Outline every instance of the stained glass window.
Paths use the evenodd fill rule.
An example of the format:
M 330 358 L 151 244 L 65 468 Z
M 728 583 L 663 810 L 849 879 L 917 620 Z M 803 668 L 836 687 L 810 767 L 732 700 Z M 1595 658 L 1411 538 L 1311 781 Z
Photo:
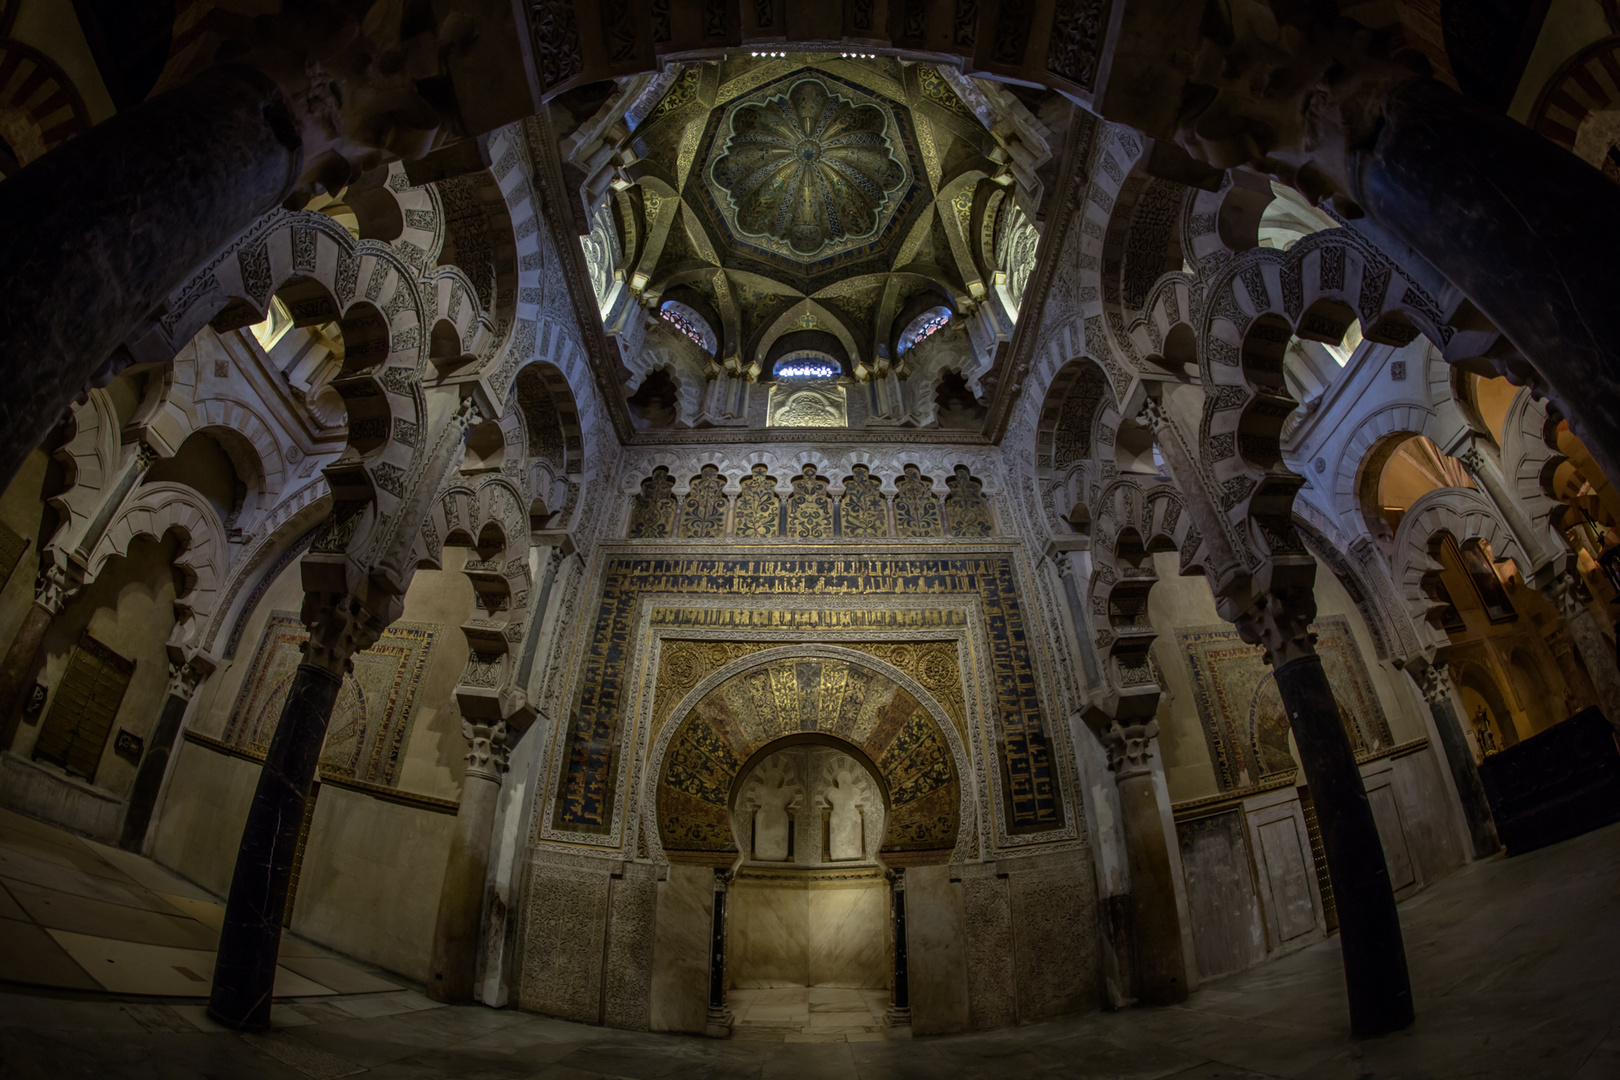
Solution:
M 901 334 L 898 344 L 898 351 L 903 354 L 948 325 L 950 320 L 950 310 L 943 305 L 926 311 L 913 320 Z
M 693 309 L 677 301 L 665 301 L 659 308 L 659 317 L 696 344 L 700 348 L 712 354 L 715 350 L 713 334 L 702 318 Z

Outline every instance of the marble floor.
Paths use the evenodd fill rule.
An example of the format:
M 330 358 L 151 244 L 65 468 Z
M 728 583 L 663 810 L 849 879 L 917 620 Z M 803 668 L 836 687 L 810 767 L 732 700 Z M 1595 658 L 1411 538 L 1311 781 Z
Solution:
M 1419 1016 L 1412 1029 L 1359 1043 L 1349 1037 L 1336 939 L 1208 985 L 1180 1007 L 1080 1015 L 1004 1031 L 899 1041 L 865 1030 L 882 996 L 839 990 L 740 991 L 732 1003 L 741 1021 L 732 1039 L 723 1041 L 616 1031 L 482 1006 L 442 1008 L 395 978 L 290 938 L 283 951 L 274 1032 L 249 1037 L 211 1025 L 190 976 L 205 978 L 218 901 L 149 863 L 14 816 L 0 813 L 0 1079 L 199 1080 L 313 1080 L 362 1075 L 380 1080 L 609 1080 L 776 1080 L 1066 1077 L 1201 1080 L 1460 1078 L 1615 1080 L 1620 1077 L 1620 824 L 1510 861 L 1500 857 L 1466 868 L 1402 904 L 1401 912 Z
M 67 991 L 86 991 L 156 998 L 196 999 L 209 991 L 223 906 L 217 898 L 149 860 L 69 833 L 6 810 L 0 810 L 0 983 Z M 289 934 L 283 938 L 274 996 L 284 1000 L 401 991 L 401 982 Z
M 802 1042 L 856 1042 L 881 1041 L 889 1036 L 884 1017 L 889 998 L 887 989 L 818 987 L 732 989 L 727 998 L 735 1020 L 734 1038 L 767 1041 Z

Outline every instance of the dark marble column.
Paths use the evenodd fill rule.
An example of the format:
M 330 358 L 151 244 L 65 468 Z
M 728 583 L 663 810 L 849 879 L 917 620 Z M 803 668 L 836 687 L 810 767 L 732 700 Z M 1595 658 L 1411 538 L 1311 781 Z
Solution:
M 1614 649 L 1610 646 L 1589 607 L 1590 595 L 1584 582 L 1571 565 L 1562 570 L 1542 591 L 1554 604 L 1561 616 L 1593 686 L 1599 708 L 1616 728 L 1620 730 L 1620 674 Z
M 908 950 L 906 908 L 906 877 L 904 867 L 885 871 L 891 886 L 891 925 L 893 945 L 893 960 L 891 1004 L 885 1016 L 890 1027 L 909 1027 L 912 1021 L 909 994 Z
M 1265 595 L 1234 621 L 1245 641 L 1265 646 L 1315 806 L 1340 921 L 1340 942 L 1354 1036 L 1366 1037 L 1384 1034 L 1411 1025 L 1414 1013 L 1402 933 L 1382 845 L 1367 795 L 1331 687 L 1307 626 L 1316 613 L 1314 597 L 1308 587 Z
M 710 1037 L 723 1038 L 730 1036 L 734 1023 L 733 1015 L 727 1006 L 726 947 L 727 930 L 726 913 L 728 886 L 733 874 L 731 870 L 716 869 L 714 873 L 714 885 L 711 936 L 709 1007 L 705 1033 Z
M 268 1030 L 285 903 L 305 808 L 335 700 L 353 654 L 374 643 L 386 623 L 349 596 L 306 594 L 303 617 L 310 631 L 304 662 L 298 666 L 265 760 L 243 832 L 221 932 L 208 1015 L 223 1026 L 244 1030 Z
M 127 804 L 119 841 L 120 848 L 137 853 L 141 851 L 175 746 L 179 738 L 186 711 L 198 686 L 212 666 L 191 662 L 176 664 L 171 662 L 171 675 L 166 696 L 158 722 L 148 739 L 147 750 L 140 762 Z
M 428 996 L 442 1002 L 461 1003 L 473 1001 L 479 933 L 483 914 L 490 845 L 502 774 L 507 770 L 507 726 L 504 720 L 464 719 L 462 726 L 470 747 L 455 830 L 447 862 L 436 922 Z
M 1430 708 L 1441 743 L 1441 748 L 1453 779 L 1470 833 L 1474 858 L 1485 858 L 1501 848 L 1492 813 L 1454 698 L 1454 686 L 1448 672 L 1437 663 L 1416 674 L 1418 684 Z
M 1159 1005 L 1174 1004 L 1186 1000 L 1188 994 L 1187 975 L 1171 862 L 1151 770 L 1151 758 L 1158 725 L 1151 717 L 1112 722 L 1102 735 L 1110 769 L 1115 773 L 1129 868 L 1134 928 L 1134 996 L 1144 1004 Z
M 34 673 L 43 639 L 53 619 L 60 614 L 76 591 L 75 585 L 53 564 L 41 572 L 36 583 L 35 600 L 26 611 L 22 622 L 0 666 L 0 723 L 0 750 L 9 749 L 15 737 L 26 685 Z
M 300 142 L 273 82 L 248 68 L 214 68 L 186 84 L 114 116 L 34 162 L 0 186 L 0 264 L 8 268 L 8 286 L 0 295 L 0 369 L 7 391 L 0 399 L 0 485 L 5 484 L 125 339 L 182 281 L 258 216 L 278 205 L 293 187 L 301 168 Z
M 1521 351 L 1607 475 L 1620 477 L 1620 304 L 1614 300 L 1620 293 L 1620 190 L 1597 169 L 1505 115 L 1481 107 L 1434 81 L 1419 79 L 1397 86 L 1377 104 L 1380 121 L 1369 145 L 1345 147 L 1352 196 L 1371 218 L 1434 265 Z

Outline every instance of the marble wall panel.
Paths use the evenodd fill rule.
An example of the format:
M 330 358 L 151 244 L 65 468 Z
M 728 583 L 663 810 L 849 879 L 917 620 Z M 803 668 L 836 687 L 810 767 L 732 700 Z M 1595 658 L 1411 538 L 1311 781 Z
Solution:
M 610 1026 L 633 1030 L 648 1030 L 650 1023 L 650 991 L 654 960 L 657 891 L 656 868 L 649 863 L 625 863 L 620 876 L 611 879 L 607 954 L 603 991 L 603 1022 Z
M 1011 908 L 1006 878 L 998 874 L 994 864 L 967 864 L 960 869 L 967 944 L 967 968 L 971 1027 L 982 1030 L 1012 1026 L 1017 1023 L 1017 1006 L 1014 940 Z
M 809 890 L 738 878 L 731 885 L 727 901 L 727 964 L 731 987 L 808 986 Z
M 1098 1007 L 1101 1001 L 1095 884 L 1092 866 L 1084 853 L 1066 853 L 1009 861 L 1007 879 L 1016 951 L 1018 1019 L 1022 1022 Z
M 1422 886 L 1462 865 L 1466 859 L 1455 818 L 1457 813 L 1450 788 L 1434 746 L 1428 746 L 1418 752 L 1379 762 L 1364 770 L 1364 783 L 1368 785 L 1369 795 L 1375 782 L 1372 776 L 1374 769 L 1387 769 L 1388 787 L 1393 797 L 1385 813 L 1393 809 L 1398 816 L 1414 872 L 1415 885 Z M 1379 819 L 1381 838 L 1385 821 Z
M 1255 892 L 1253 871 L 1241 809 L 1234 807 L 1223 812 L 1178 823 L 1177 831 L 1199 979 L 1208 979 L 1247 968 L 1266 957 L 1266 936 L 1263 914 Z
M 1391 886 L 1398 893 L 1417 884 L 1417 876 L 1392 782 L 1394 769 L 1384 771 L 1365 781 L 1366 792 L 1380 837 Z
M 882 878 L 850 885 L 812 885 L 809 891 L 808 985 L 844 987 L 888 987 L 891 975 L 888 883 Z
M 591 1023 L 600 1022 L 604 938 L 610 891 L 611 865 L 602 861 L 568 857 L 538 850 L 533 852 L 526 886 L 519 1003 L 526 1010 Z
M 728 900 L 728 966 L 733 987 L 808 986 L 887 987 L 889 978 L 888 884 L 881 878 L 839 883 L 819 881 L 790 882 L 738 879 L 732 883 Z
M 968 1030 L 971 1021 L 967 971 L 966 924 L 962 886 L 952 880 L 950 866 L 913 867 L 906 872 L 908 970 L 913 1032 L 919 1036 Z
M 1267 926 L 1269 952 L 1291 951 L 1322 938 L 1324 922 L 1309 835 L 1296 788 L 1286 788 L 1245 799 L 1243 805 L 1251 849 L 1254 853 L 1258 891 Z
M 714 873 L 710 868 L 675 864 L 668 867 L 666 879 L 656 884 L 655 936 L 650 989 L 649 1026 L 656 1031 L 703 1033 L 706 1024 L 709 984 L 709 951 L 712 923 Z
M 181 740 L 171 776 L 158 811 L 153 858 L 219 896 L 228 894 L 245 822 L 260 772 L 259 764 L 228 756 L 189 741 Z

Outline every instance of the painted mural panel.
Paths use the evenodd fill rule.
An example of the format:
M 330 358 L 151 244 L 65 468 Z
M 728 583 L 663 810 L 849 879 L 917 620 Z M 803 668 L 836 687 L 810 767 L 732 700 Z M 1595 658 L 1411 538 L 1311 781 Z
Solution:
M 1176 641 L 1190 669 L 1196 704 L 1221 791 L 1240 790 L 1296 769 L 1288 744 L 1289 726 L 1272 671 L 1263 658 L 1263 649 L 1244 643 L 1233 627 L 1223 624 L 1176 628 Z M 1392 746 L 1392 734 L 1346 617 L 1329 614 L 1311 624 L 1317 636 L 1316 647 L 1334 691 L 1347 736 L 1358 757 Z
M 441 628 L 439 624 L 397 621 L 385 630 L 374 646 L 353 656 L 353 670 L 343 678 L 319 763 L 322 774 L 387 785 L 396 784 L 406 737 L 417 706 L 417 696 Z M 223 741 L 262 757 L 268 749 L 308 635 L 297 613 L 277 611 L 271 613 L 226 725 Z

